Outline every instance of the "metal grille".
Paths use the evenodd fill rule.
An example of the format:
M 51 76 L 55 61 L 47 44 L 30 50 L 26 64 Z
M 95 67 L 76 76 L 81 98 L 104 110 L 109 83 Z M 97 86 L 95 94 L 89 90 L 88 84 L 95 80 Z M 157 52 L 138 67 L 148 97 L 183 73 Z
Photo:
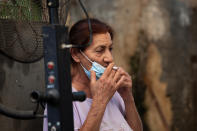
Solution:
M 46 5 L 44 1 L 43 2 L 38 0 L 9 0 L 2 2 L 0 0 L 0 51 L 5 55 L 17 61 L 22 62 L 34 62 L 42 58 L 43 54 L 42 34 L 41 31 L 42 26 L 47 24 L 48 22 L 48 12 L 46 9 Z

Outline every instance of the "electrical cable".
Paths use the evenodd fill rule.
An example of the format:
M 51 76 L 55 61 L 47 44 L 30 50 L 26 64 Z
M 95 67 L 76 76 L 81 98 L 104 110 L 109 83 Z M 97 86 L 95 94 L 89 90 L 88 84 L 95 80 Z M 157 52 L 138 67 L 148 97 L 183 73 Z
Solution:
M 7 107 L 1 104 L 0 105 L 0 113 L 8 117 L 11 117 L 15 119 L 21 119 L 26 120 L 38 118 L 42 118 L 46 116 L 43 115 L 37 114 L 35 114 L 35 111 L 19 111 L 7 108 Z
M 83 48 L 88 46 L 91 45 L 92 41 L 93 41 L 93 37 L 91 23 L 89 16 L 86 10 L 86 9 L 81 1 L 82 0 L 78 0 L 81 7 L 86 16 L 88 22 L 89 36 L 89 42 L 87 44 L 81 45 L 73 45 L 72 43 L 70 44 L 64 44 L 62 48 Z
M 86 45 L 82 45 L 78 47 L 86 47 L 90 45 L 91 45 L 92 41 L 92 36 L 93 38 L 92 33 L 91 22 L 89 18 L 89 16 L 82 2 L 80 1 L 82 0 L 78 0 L 82 9 L 84 12 L 88 20 L 88 25 L 90 37 L 89 35 L 89 41 Z

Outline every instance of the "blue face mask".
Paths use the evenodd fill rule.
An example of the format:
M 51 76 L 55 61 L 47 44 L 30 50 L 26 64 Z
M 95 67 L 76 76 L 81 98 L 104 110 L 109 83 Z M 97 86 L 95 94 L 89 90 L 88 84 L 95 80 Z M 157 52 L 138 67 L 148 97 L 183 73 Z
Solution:
M 96 80 L 98 80 L 104 72 L 106 68 L 96 62 L 92 62 L 80 49 L 81 54 L 89 61 L 92 63 L 92 66 L 90 70 L 87 70 L 81 63 L 82 69 L 83 67 L 84 71 L 90 80 L 91 74 L 91 72 L 89 71 L 93 70 L 96 74 Z

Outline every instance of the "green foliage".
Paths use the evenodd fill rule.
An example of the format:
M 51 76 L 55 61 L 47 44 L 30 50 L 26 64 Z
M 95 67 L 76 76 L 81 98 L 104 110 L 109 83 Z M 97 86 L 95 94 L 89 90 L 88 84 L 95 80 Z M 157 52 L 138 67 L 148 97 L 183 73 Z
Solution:
M 11 1 L 5 2 L 0 2 L 0 18 L 3 19 L 10 19 L 26 21 L 41 21 L 42 19 L 42 11 L 41 7 L 37 4 L 33 2 L 30 0 L 17 0 L 15 4 L 14 5 Z

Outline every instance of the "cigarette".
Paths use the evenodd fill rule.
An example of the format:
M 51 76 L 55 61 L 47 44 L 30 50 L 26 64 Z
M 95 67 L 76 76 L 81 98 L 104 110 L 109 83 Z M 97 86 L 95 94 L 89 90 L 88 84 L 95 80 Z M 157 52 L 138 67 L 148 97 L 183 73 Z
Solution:
M 115 70 L 118 70 L 119 67 L 115 66 L 113 66 L 114 71 Z

